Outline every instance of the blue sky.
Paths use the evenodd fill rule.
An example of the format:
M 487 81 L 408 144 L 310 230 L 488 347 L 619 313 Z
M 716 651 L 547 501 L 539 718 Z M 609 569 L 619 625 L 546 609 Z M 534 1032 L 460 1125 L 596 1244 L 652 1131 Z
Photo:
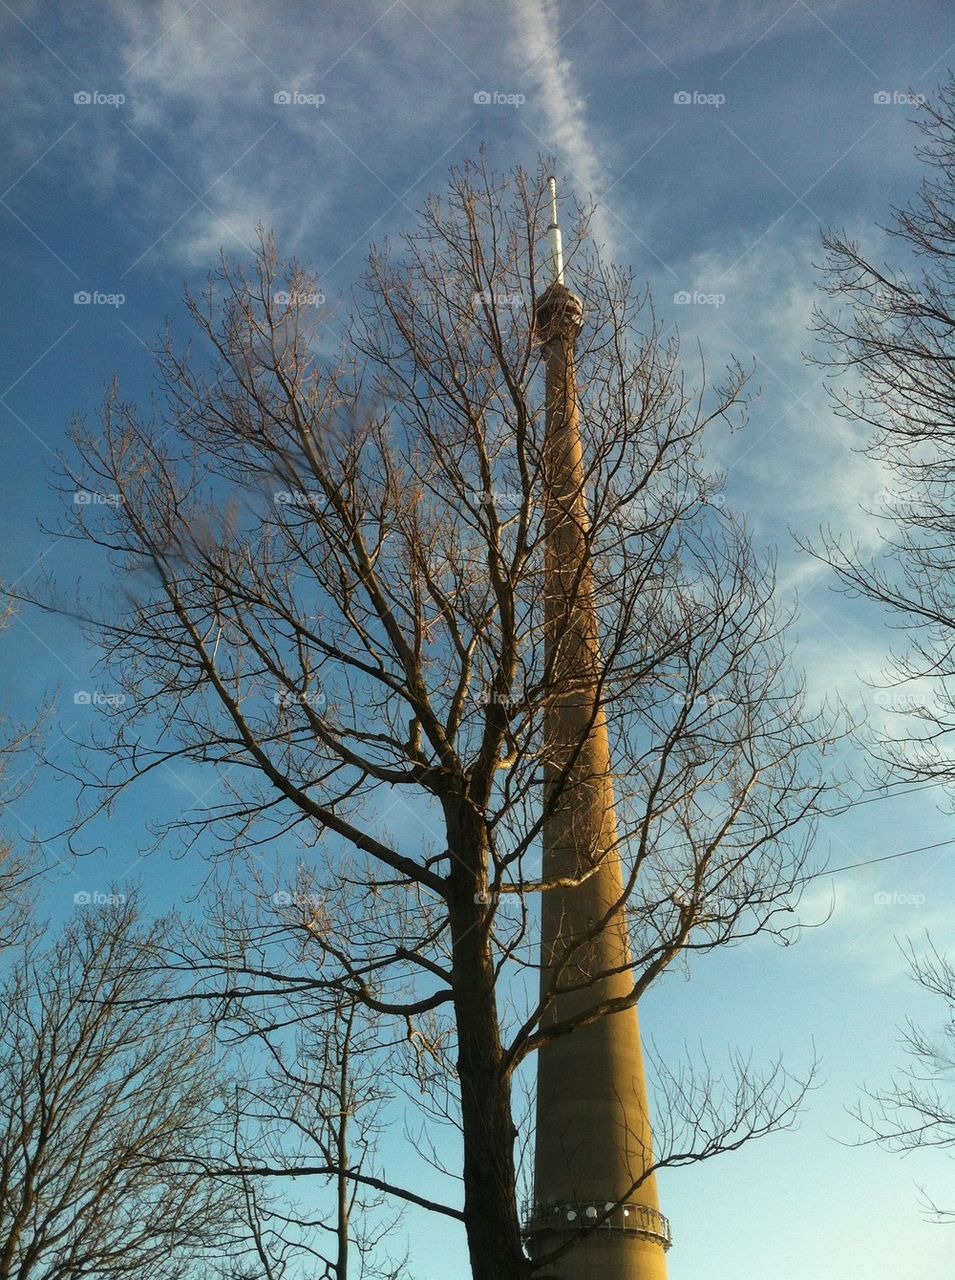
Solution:
M 58 519 L 49 473 L 74 410 L 92 416 L 105 383 L 119 370 L 129 396 L 144 401 L 151 385 L 148 345 L 168 317 L 182 336 L 181 283 L 199 283 L 220 251 L 243 255 L 259 221 L 273 227 L 282 251 L 310 260 L 325 292 L 328 347 L 335 346 L 339 308 L 371 241 L 398 234 L 449 168 L 486 145 L 493 164 L 535 166 L 539 153 L 555 153 L 566 183 L 599 201 L 595 229 L 610 255 L 650 282 L 658 312 L 717 370 L 730 353 L 756 362 L 757 396 L 746 431 L 716 443 L 711 462 L 727 471 L 726 503 L 747 516 L 758 543 L 778 549 L 782 590 L 800 596 L 798 659 L 817 695 L 834 689 L 879 720 L 886 712 L 863 682 L 877 677 L 889 649 L 881 617 L 833 594 L 826 573 L 795 550 L 792 536 L 829 521 L 874 549 L 882 474 L 855 451 L 862 439 L 830 412 L 821 370 L 804 362 L 821 227 L 845 227 L 876 254 L 895 252 L 879 228 L 919 180 L 909 93 L 930 94 L 955 62 L 955 14 L 947 3 L 733 0 L 451 3 L 262 4 L 251 0 L 0 2 L 7 54 L 5 155 L 0 176 L 5 298 L 1 370 L 3 578 L 28 582 L 54 563 L 65 582 L 102 580 L 81 550 L 42 531 Z M 703 1042 L 716 1057 L 727 1042 L 803 1064 L 816 1046 L 824 1076 L 797 1129 L 710 1164 L 662 1178 L 662 1203 L 674 1226 L 671 1280 L 802 1280 L 805 1276 L 915 1280 L 950 1274 L 955 1236 L 921 1218 L 917 1183 L 944 1194 L 952 1179 L 947 1162 L 848 1146 L 858 1134 L 845 1109 L 902 1059 L 895 1027 L 906 1017 L 941 1018 L 908 980 L 894 939 L 932 934 L 942 947 L 955 945 L 951 851 L 948 847 L 816 880 L 806 901 L 806 918 L 834 917 L 786 951 L 758 942 L 705 959 L 687 979 L 675 973 L 643 1001 L 643 1028 L 664 1055 Z M 162 850 L 145 858 L 149 823 L 209 795 L 210 776 L 185 769 L 138 791 L 97 834 L 104 848 L 77 863 L 65 860 L 45 891 L 50 912 L 67 910 L 75 893 L 138 877 L 157 911 L 181 901 L 208 868 Z M 91 654 L 71 624 L 23 614 L 0 640 L 10 707 L 26 715 L 44 695 L 54 699 L 50 749 L 65 762 L 98 713 L 73 702 L 77 690 L 97 690 Z M 837 866 L 949 839 L 952 821 L 932 791 L 879 799 L 821 827 L 816 857 Z M 457 1278 L 464 1244 L 452 1228 L 408 1219 L 416 1229 L 415 1274 Z M 7 814 L 19 835 L 57 830 L 70 788 L 40 773 L 33 791 Z M 402 838 L 414 841 L 417 818 L 398 809 L 388 819 Z

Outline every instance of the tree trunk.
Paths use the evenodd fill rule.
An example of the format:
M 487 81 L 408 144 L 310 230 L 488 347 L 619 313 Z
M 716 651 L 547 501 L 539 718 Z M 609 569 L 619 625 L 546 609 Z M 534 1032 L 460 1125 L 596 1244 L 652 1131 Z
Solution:
M 511 1112 L 510 1083 L 503 1070 L 495 989 L 495 976 L 489 938 L 490 907 L 480 901 L 482 858 L 474 854 L 483 844 L 480 832 L 473 829 L 458 847 L 469 848 L 470 855 L 455 861 L 450 916 L 452 936 L 454 998 L 458 1039 L 458 1070 L 461 1100 L 464 1156 L 465 1219 L 473 1280 L 527 1280 L 531 1266 L 523 1250 L 516 1195 L 514 1144 L 517 1134 Z

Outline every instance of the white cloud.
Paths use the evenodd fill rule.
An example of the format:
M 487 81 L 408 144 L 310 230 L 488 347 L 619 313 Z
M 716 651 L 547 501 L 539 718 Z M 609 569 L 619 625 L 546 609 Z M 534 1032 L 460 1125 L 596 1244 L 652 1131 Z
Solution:
M 863 555 L 877 554 L 883 542 L 884 522 L 877 514 L 890 478 L 881 466 L 860 452 L 865 432 L 834 412 L 824 381 L 824 371 L 804 357 L 813 346 L 812 307 L 822 300 L 812 262 L 820 257 L 817 223 L 804 220 L 801 226 L 784 228 L 754 245 L 737 235 L 718 248 L 686 255 L 674 265 L 681 290 L 721 299 L 719 304 L 674 305 L 671 312 L 681 333 L 687 365 L 692 372 L 698 343 L 712 379 L 732 356 L 755 368 L 751 388 L 756 394 L 745 431 L 734 434 L 716 429 L 707 455 L 710 467 L 727 475 L 727 506 L 745 517 L 757 544 L 775 549 L 778 556 L 778 584 L 781 598 L 798 598 L 801 615 L 796 659 L 815 698 L 838 693 L 858 709 L 874 707 L 867 683 L 881 679 L 890 642 L 877 609 L 861 609 L 833 591 L 836 581 L 833 571 L 797 548 L 796 537 L 817 541 L 821 526 L 853 538 Z M 656 284 L 666 303 L 674 296 L 668 276 Z M 875 242 L 872 251 L 881 253 L 883 242 Z
M 878 522 L 862 508 L 875 508 L 888 481 L 878 465 L 857 451 L 864 438 L 857 429 L 834 413 L 824 382 L 824 371 L 806 360 L 804 353 L 812 346 L 812 306 L 820 299 L 811 262 L 818 256 L 818 238 L 809 227 L 787 238 L 777 237 L 749 249 L 737 240 L 720 249 L 688 256 L 675 265 L 683 291 L 720 298 L 719 305 L 679 305 L 672 308 L 690 365 L 699 342 L 712 377 L 733 355 L 754 368 L 751 389 L 755 395 L 747 429 L 739 435 L 718 437 L 710 458 L 713 465 L 728 472 L 729 502 L 743 509 L 759 536 L 791 548 L 788 526 L 805 533 L 826 522 L 850 531 L 867 551 L 879 545 Z M 800 562 L 792 582 L 812 580 L 813 573 Z
M 385 7 L 380 19 L 356 9 L 334 25 L 315 12 L 302 20 L 277 22 L 271 10 L 249 0 L 236 0 L 228 6 L 168 0 L 147 8 L 110 0 L 119 34 L 117 66 L 124 69 L 122 83 L 128 94 L 127 123 L 156 155 L 138 157 L 156 194 L 153 205 L 172 226 L 155 253 L 188 264 L 213 261 L 222 245 L 232 254 L 252 239 L 256 223 L 274 226 L 283 253 L 315 257 L 316 245 L 342 244 L 332 257 L 353 249 L 359 255 L 373 236 L 390 228 L 373 220 L 393 209 L 391 223 L 405 219 L 418 197 L 409 194 L 404 207 L 396 198 L 473 121 L 473 87 L 453 50 L 428 32 L 433 14 L 418 22 L 399 6 Z M 284 90 L 326 99 L 321 105 L 281 105 L 273 99 Z M 392 176 L 399 134 L 407 140 L 407 172 Z M 204 200 L 175 223 L 194 198 L 193 192 Z M 366 211 L 356 221 L 356 201 Z

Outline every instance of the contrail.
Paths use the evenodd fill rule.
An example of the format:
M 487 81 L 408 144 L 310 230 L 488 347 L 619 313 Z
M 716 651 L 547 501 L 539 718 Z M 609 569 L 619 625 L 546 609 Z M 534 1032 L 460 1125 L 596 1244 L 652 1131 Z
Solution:
M 540 104 L 546 121 L 545 143 L 565 162 L 582 198 L 597 197 L 606 184 L 594 144 L 589 136 L 586 115 L 586 103 L 577 90 L 571 62 L 559 54 L 559 11 L 557 0 L 515 0 L 514 13 L 522 51 L 526 59 L 526 72 L 537 84 Z M 593 220 L 592 227 L 597 241 L 610 248 L 612 239 L 599 209 Z

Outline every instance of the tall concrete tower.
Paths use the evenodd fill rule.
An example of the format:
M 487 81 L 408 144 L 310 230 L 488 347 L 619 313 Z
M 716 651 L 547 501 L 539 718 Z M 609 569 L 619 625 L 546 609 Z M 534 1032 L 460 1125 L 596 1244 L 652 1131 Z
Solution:
M 558 692 L 545 719 L 544 795 L 548 808 L 543 830 L 543 877 L 586 878 L 542 894 L 541 990 L 546 993 L 557 975 L 557 993 L 548 1016 L 550 1023 L 578 1018 L 599 1003 L 626 996 L 632 986 L 624 912 L 607 729 L 597 694 L 598 633 L 587 547 L 588 520 L 573 353 L 584 315 L 581 301 L 565 285 L 554 179 L 549 180 L 551 281 L 537 305 L 537 329 L 546 357 L 545 454 L 545 651 L 554 668 Z M 666 1280 L 665 1251 L 671 1241 L 668 1222 L 660 1213 L 654 1176 L 631 1190 L 652 1162 L 651 1135 L 637 1012 L 631 1007 L 577 1028 L 545 1045 L 538 1055 L 534 1202 L 525 1223 L 531 1256 L 543 1257 L 592 1220 L 606 1219 L 545 1271 L 564 1280 Z

